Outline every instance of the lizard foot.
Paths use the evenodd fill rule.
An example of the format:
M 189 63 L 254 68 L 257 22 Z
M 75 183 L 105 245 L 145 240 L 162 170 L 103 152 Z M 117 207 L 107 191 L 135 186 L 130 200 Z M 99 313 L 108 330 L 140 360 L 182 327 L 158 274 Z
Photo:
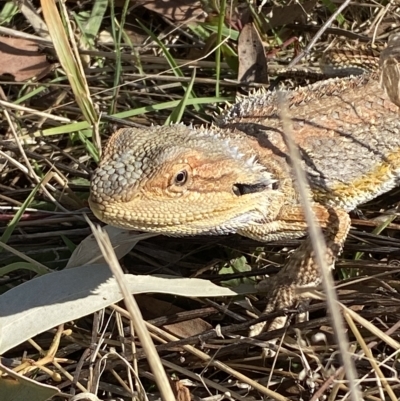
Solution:
M 257 291 L 261 293 L 265 293 L 269 294 L 270 298 L 264 310 L 263 314 L 267 315 L 277 310 L 282 310 L 291 308 L 296 306 L 295 289 L 291 286 L 277 284 L 275 278 L 263 280 L 256 287 Z M 284 327 L 287 321 L 287 316 L 279 316 L 268 322 L 261 322 L 254 325 L 250 328 L 249 336 L 253 337 L 258 335 L 265 331 L 270 331 L 277 330 Z

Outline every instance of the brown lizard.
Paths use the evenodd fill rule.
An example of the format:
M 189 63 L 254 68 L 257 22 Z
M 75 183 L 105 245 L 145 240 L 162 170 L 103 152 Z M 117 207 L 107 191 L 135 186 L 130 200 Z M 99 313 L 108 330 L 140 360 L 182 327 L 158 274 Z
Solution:
M 94 213 L 100 220 L 118 227 L 154 232 L 172 236 L 184 236 L 202 234 L 215 235 L 235 233 L 261 241 L 300 237 L 306 234 L 307 228 L 291 170 L 287 151 L 284 141 L 275 92 L 259 92 L 247 97 L 241 97 L 216 124 L 208 128 L 196 128 L 180 125 L 121 129 L 113 134 L 104 150 L 103 157 L 92 179 L 91 186 L 90 205 Z M 301 152 L 303 167 L 307 174 L 312 194 L 313 208 L 318 221 L 323 229 L 327 246 L 327 261 L 333 268 L 335 259 L 340 252 L 350 227 L 349 211 L 397 186 L 400 175 L 400 129 L 399 110 L 380 86 L 378 72 L 354 77 L 331 79 L 286 93 L 286 97 L 292 119 L 294 139 Z M 320 284 L 320 273 L 314 261 L 312 244 L 306 239 L 279 273 L 259 285 L 260 290 L 269 290 L 269 297 L 266 312 L 295 306 L 298 299 L 296 288 Z M 390 56 L 393 52 L 394 44 L 389 42 L 389 51 L 384 52 L 383 76 L 397 67 Z M 271 329 L 283 327 L 285 317 L 273 321 Z M 260 324 L 253 328 L 251 335 L 258 334 L 264 327 Z M 394 100 L 396 92 L 388 88 Z M 390 86 L 390 78 L 383 81 Z

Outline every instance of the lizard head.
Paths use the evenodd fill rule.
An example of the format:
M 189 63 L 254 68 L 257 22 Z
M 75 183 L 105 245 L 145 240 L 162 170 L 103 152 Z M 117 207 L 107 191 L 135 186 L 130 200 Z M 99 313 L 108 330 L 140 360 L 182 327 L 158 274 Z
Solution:
M 122 129 L 113 134 L 105 148 L 102 160 L 92 178 L 91 185 L 90 206 L 95 215 L 104 222 L 119 227 L 172 235 L 221 234 L 233 233 L 250 224 L 264 223 L 273 219 L 277 213 L 277 205 L 281 206 L 282 193 L 278 188 L 276 177 L 258 162 L 255 150 L 249 145 L 248 138 L 237 134 L 222 132 L 216 128 L 211 130 L 195 129 L 181 125 L 172 126 Z

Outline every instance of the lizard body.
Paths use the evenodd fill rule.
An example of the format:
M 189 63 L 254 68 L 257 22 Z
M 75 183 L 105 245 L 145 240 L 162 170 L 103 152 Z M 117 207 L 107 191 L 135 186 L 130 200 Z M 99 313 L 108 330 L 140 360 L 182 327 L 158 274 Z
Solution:
M 400 170 L 399 150 L 400 146 L 398 107 L 390 101 L 380 86 L 377 73 L 341 79 L 331 79 L 289 92 L 287 98 L 292 116 L 294 139 L 302 154 L 303 164 L 309 180 L 314 199 L 317 202 L 351 211 L 357 206 L 395 187 Z M 278 113 L 276 92 L 254 95 L 243 99 L 231 108 L 221 121 L 223 127 L 242 131 L 250 135 L 255 135 L 264 147 L 263 157 L 282 158 L 283 164 L 287 163 L 287 152 L 282 135 L 280 119 Z
M 259 92 L 238 100 L 217 123 L 209 128 L 196 128 L 179 125 L 144 128 L 125 128 L 114 133 L 105 148 L 102 160 L 92 179 L 90 205 L 94 213 L 100 220 L 116 226 L 177 236 L 201 234 L 222 234 L 237 233 L 261 241 L 300 237 L 307 233 L 307 228 L 291 171 L 288 153 L 284 141 L 275 92 Z M 309 180 L 315 215 L 324 232 L 327 248 L 327 262 L 333 267 L 335 259 L 340 252 L 350 226 L 348 212 L 360 204 L 390 190 L 398 184 L 400 175 L 400 124 L 398 108 L 381 88 L 378 73 L 353 77 L 328 80 L 285 93 L 293 124 L 294 140 L 300 149 L 304 168 Z M 319 271 L 313 260 L 312 244 L 307 238 L 279 273 L 260 286 L 261 290 L 269 289 L 270 297 L 266 312 L 294 306 L 297 300 L 296 287 L 320 284 Z M 273 322 L 272 328 L 280 328 L 285 321 L 281 318 Z M 258 334 L 264 326 L 258 325 L 251 334 Z

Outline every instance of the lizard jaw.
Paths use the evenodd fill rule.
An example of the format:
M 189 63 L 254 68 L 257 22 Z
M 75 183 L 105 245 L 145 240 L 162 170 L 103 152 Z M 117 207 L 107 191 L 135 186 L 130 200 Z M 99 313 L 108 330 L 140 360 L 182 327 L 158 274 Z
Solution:
M 270 207 L 281 203 L 278 198 L 282 197 L 281 193 L 272 189 L 272 183 L 268 186 L 255 186 L 250 189 L 248 185 L 241 188 L 243 192 L 239 195 L 226 193 L 223 200 L 220 192 L 218 203 L 215 194 L 202 194 L 201 199 L 195 196 L 183 198 L 181 203 L 178 198 L 168 201 L 157 199 L 152 199 L 138 195 L 128 202 L 117 202 L 113 199 L 109 204 L 105 201 L 99 202 L 93 195 L 89 199 L 89 205 L 96 217 L 100 220 L 111 225 L 126 229 L 158 233 L 171 236 L 204 235 L 224 235 L 234 233 L 244 225 L 260 224 L 272 221 L 279 212 L 277 208 Z M 202 207 L 196 208 L 197 212 L 187 212 L 187 202 L 194 204 L 201 202 Z M 242 213 L 237 213 L 239 203 Z

